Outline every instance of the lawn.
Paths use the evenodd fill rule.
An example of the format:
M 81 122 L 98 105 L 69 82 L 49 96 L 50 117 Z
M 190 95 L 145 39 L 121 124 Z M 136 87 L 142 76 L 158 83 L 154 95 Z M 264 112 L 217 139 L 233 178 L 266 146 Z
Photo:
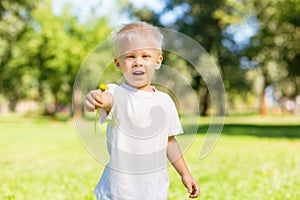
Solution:
M 192 144 L 184 154 L 187 163 L 193 176 L 198 180 L 201 188 L 201 199 L 210 200 L 251 200 L 300 199 L 300 117 L 269 117 L 263 118 L 255 116 L 240 116 L 238 117 L 227 117 L 221 137 L 212 152 L 205 159 L 199 159 L 199 154 L 209 119 L 203 118 L 199 130 L 200 134 L 194 139 Z M 72 121 L 66 122 L 52 122 L 47 119 L 37 118 L 29 119 L 13 116 L 0 116 L 0 199 L 49 199 L 53 200 L 60 199 L 94 199 L 93 190 L 101 175 L 104 166 L 98 163 L 86 150 L 77 135 L 76 129 Z M 169 166 L 169 172 L 171 183 L 169 193 L 169 200 L 175 200 L 188 199 L 186 191 L 182 185 L 179 177 L 173 168 Z M 177 138 L 181 141 L 191 140 L 192 135 L 184 135 Z

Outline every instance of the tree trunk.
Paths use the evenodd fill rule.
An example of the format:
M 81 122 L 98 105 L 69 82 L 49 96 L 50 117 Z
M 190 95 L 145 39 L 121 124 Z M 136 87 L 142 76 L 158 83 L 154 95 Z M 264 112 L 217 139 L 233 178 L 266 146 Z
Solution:
M 208 114 L 208 110 L 210 102 L 210 97 L 209 92 L 207 88 L 205 88 L 205 91 L 203 99 L 203 107 L 201 113 L 202 116 L 207 116 Z
M 56 115 L 58 111 L 58 107 L 59 103 L 57 93 L 55 93 L 54 98 L 54 107 L 51 113 L 50 114 L 52 120 L 55 121 L 56 119 Z
M 226 100 L 225 93 L 219 92 L 218 95 L 218 99 L 219 97 L 218 102 L 219 100 L 218 104 L 219 102 L 218 115 L 221 116 L 225 116 L 226 112 L 225 103 L 226 105 Z
M 83 115 L 82 102 L 83 104 L 82 99 L 82 90 L 80 86 L 77 86 L 74 92 L 73 101 L 73 114 L 75 118 L 82 118 Z
M 260 114 L 265 116 L 266 115 L 268 114 L 268 110 L 267 108 L 265 96 L 265 92 L 267 87 L 267 85 L 265 81 L 263 87 L 260 97 Z
M 9 111 L 14 112 L 16 111 L 16 107 L 17 101 L 13 99 L 14 100 L 10 99 L 9 102 Z

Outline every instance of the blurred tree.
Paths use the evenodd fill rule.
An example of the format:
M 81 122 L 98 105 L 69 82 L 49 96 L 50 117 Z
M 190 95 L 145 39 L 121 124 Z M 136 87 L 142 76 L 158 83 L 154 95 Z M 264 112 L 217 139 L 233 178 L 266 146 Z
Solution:
M 9 102 L 9 109 L 14 110 L 17 102 L 22 98 L 26 97 L 26 93 L 24 89 L 27 82 L 26 82 L 28 75 L 24 78 L 25 63 L 24 65 L 25 59 L 21 59 L 20 46 L 19 47 L 20 42 L 23 38 L 25 33 L 29 30 L 30 16 L 30 12 L 34 7 L 33 1 L 29 0 L 2 0 L 0 3 L 0 72 L 0 89 L 1 93 L 5 95 Z
M 255 62 L 257 67 L 256 71 L 262 78 L 262 88 L 260 94 L 260 110 L 261 114 L 267 114 L 267 109 L 265 99 L 265 92 L 267 87 L 272 84 L 276 83 L 282 88 L 286 88 L 282 91 L 286 96 L 293 97 L 300 93 L 299 84 L 300 86 L 300 47 L 299 43 L 300 39 L 300 0 L 284 0 L 274 1 L 270 0 L 264 1 L 253 0 L 251 1 L 244 1 L 245 9 L 249 9 L 258 20 L 259 24 L 259 30 L 256 36 L 253 37 L 250 45 L 245 52 L 251 62 Z M 292 82 L 294 90 L 288 93 L 285 85 L 290 86 Z
M 98 44 L 109 36 L 111 30 L 105 17 L 101 17 L 91 14 L 90 19 L 85 23 L 79 23 L 79 18 L 71 14 L 70 9 L 71 5 L 65 5 L 64 9 L 61 15 L 54 15 L 52 11 L 52 2 L 48 0 L 35 2 L 34 6 L 28 1 L 9 1 L 3 0 L 0 5 L 1 14 L 0 23 L 0 44 L 1 68 L 0 81 L 0 91 L 9 101 L 11 109 L 14 109 L 17 102 L 23 99 L 30 99 L 38 101 L 48 114 L 54 117 L 60 106 L 67 106 L 71 107 L 72 97 L 72 91 L 76 73 L 81 64 L 90 51 L 94 49 Z
M 233 92 L 238 95 L 245 95 L 250 87 L 244 77 L 244 73 L 240 67 L 239 61 L 240 55 L 238 51 L 234 51 L 232 47 L 225 46 L 223 41 L 231 41 L 231 44 L 236 45 L 232 38 L 232 36 L 226 33 L 226 29 L 229 25 L 243 21 L 243 17 L 241 13 L 237 12 L 239 4 L 235 3 L 234 1 L 216 0 L 217 1 L 191 0 L 186 1 L 180 0 L 166 0 L 164 2 L 165 6 L 162 12 L 157 13 L 157 11 L 153 12 L 145 9 L 140 10 L 132 8 L 129 9 L 133 16 L 145 21 L 150 22 L 158 26 L 163 26 L 174 29 L 189 36 L 198 42 L 199 42 L 210 55 L 214 61 L 220 68 L 220 72 L 224 81 L 227 92 Z M 194 67 L 190 66 L 189 71 L 192 77 L 194 90 L 199 93 L 201 100 L 199 101 L 203 104 L 200 105 L 202 115 L 207 115 L 210 102 L 209 92 L 204 81 L 200 74 L 196 71 Z M 173 15 L 173 21 L 166 24 L 162 19 L 169 14 Z M 221 102 L 218 112 L 218 114 L 225 115 L 225 109 Z M 225 97 L 220 95 L 219 96 L 219 101 L 225 102 Z M 234 98 L 231 94 L 229 98 Z M 167 57 L 166 62 L 169 65 Z
M 71 106 L 73 85 L 77 71 L 84 59 L 92 49 L 96 47 L 99 42 L 108 36 L 111 30 L 106 24 L 105 19 L 92 19 L 85 24 L 79 24 L 77 17 L 71 15 L 66 5 L 62 16 L 54 16 L 52 12 L 51 1 L 39 3 L 37 10 L 36 8 L 32 13 L 33 19 L 34 19 L 32 32 L 28 36 L 30 48 L 30 66 L 37 71 L 36 77 L 38 82 L 39 101 L 43 103 L 49 114 L 54 117 L 58 110 L 59 106 Z M 52 105 L 49 107 L 46 105 Z

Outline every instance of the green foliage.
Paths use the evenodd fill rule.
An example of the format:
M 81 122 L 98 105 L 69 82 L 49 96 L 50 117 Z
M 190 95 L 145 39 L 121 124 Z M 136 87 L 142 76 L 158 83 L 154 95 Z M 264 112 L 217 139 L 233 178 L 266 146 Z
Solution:
M 181 10 L 173 23 L 165 25 L 169 28 L 174 29 L 191 37 L 200 43 L 207 51 L 219 67 L 227 93 L 227 103 L 231 103 L 238 99 L 247 103 L 248 97 L 252 96 L 263 97 L 266 86 L 273 85 L 285 96 L 293 98 L 300 93 L 300 45 L 298 45 L 300 38 L 299 18 L 300 14 L 300 0 L 261 1 L 257 0 L 243 1 L 226 0 L 208 1 L 190 0 L 186 1 L 178 0 L 170 0 L 164 1 L 165 8 L 160 12 L 150 10 L 146 8 L 138 9 L 131 5 L 126 0 L 119 2 L 118 6 L 126 8 L 124 12 L 131 14 L 132 19 L 140 19 L 162 27 L 161 17 L 174 11 Z M 30 0 L 1 0 L 0 8 L 0 92 L 10 104 L 10 109 L 14 109 L 17 102 L 24 100 L 31 100 L 38 101 L 44 110 L 49 105 L 54 105 L 54 109 L 47 109 L 50 114 L 54 115 L 59 105 L 70 106 L 72 89 L 76 73 L 86 56 L 101 42 L 108 38 L 112 29 L 108 23 L 111 16 L 98 17 L 94 12 L 86 24 L 80 24 L 77 17 L 71 14 L 70 10 L 73 5 L 66 5 L 61 15 L 56 16 L 52 12 L 51 0 L 34 1 Z M 200 105 L 203 114 L 208 114 L 209 95 L 202 77 L 188 63 L 184 64 L 181 60 L 166 54 L 164 64 L 169 65 L 186 75 L 201 98 Z M 259 25 L 259 31 L 251 40 L 246 49 L 236 48 L 236 44 L 231 35 L 226 33 L 226 28 L 232 25 L 243 23 L 245 19 L 250 16 L 256 19 Z M 120 76 L 111 63 L 106 70 L 100 82 L 120 81 Z M 256 64 L 246 70 L 240 68 L 240 57 L 248 59 Z M 97 58 L 97 51 L 91 61 L 100 65 L 105 62 Z M 224 41 L 228 41 L 233 45 L 230 49 L 224 46 Z M 93 77 L 93 72 L 85 72 L 86 76 Z M 220 108 L 220 113 L 224 112 L 224 108 Z M 175 63 L 181 64 L 177 69 Z
M 13 110 L 17 102 L 21 99 L 27 96 L 26 92 L 20 87 L 26 82 L 22 76 L 22 72 L 24 74 L 26 58 L 22 54 L 22 45 L 21 45 L 24 35 L 29 28 L 29 24 L 31 18 L 29 14 L 33 7 L 33 1 L 19 0 L 7 1 L 9 0 L 4 0 L 0 2 L 0 72 L 0 89 L 1 93 L 5 93 L 9 101 L 11 110 L 12 108 Z M 27 87 L 27 83 L 25 87 Z
M 300 51 L 298 43 L 300 40 L 299 28 L 300 4 L 299 0 L 259 1 L 260 0 L 242 1 L 223 0 L 213 1 L 199 1 L 191 0 L 185 1 L 179 0 L 165 1 L 165 9 L 161 12 L 140 12 L 133 10 L 133 15 L 143 20 L 148 21 L 157 25 L 161 25 L 161 17 L 176 10 L 181 10 L 181 14 L 175 15 L 175 21 L 166 26 L 184 33 L 198 41 L 209 53 L 221 70 L 229 102 L 233 102 L 235 98 L 241 98 L 246 102 L 248 95 L 255 95 L 260 98 L 262 107 L 261 111 L 266 110 L 264 99 L 265 89 L 270 85 L 276 85 L 283 95 L 288 97 L 293 98 L 300 93 L 300 70 L 299 66 L 300 58 Z M 249 17 L 257 19 L 259 27 L 259 31 L 251 40 L 250 44 L 244 44 L 242 49 L 237 48 L 237 45 L 230 34 L 226 34 L 226 27 L 243 23 Z M 193 85 L 196 91 L 203 91 L 203 82 L 200 76 L 191 69 L 190 72 L 193 77 Z M 245 57 L 250 58 L 250 62 L 254 61 L 255 64 L 247 70 L 240 69 L 240 58 Z M 222 41 L 227 41 L 232 45 L 232 49 L 229 49 L 223 45 Z M 202 98 L 201 102 L 206 105 L 207 99 Z M 203 96 L 207 96 L 206 92 L 198 92 Z M 295 88 L 290 92 L 290 87 Z M 206 107 L 203 104 L 199 107 Z
M 181 10 L 182 14 L 178 16 L 174 14 L 176 18 L 174 22 L 165 26 L 168 28 L 174 29 L 187 35 L 197 41 L 209 54 L 219 68 L 224 82 L 225 87 L 228 92 L 234 94 L 236 90 L 242 97 L 246 96 L 247 89 L 250 88 L 248 82 L 244 79 L 244 75 L 239 63 L 239 56 L 238 52 L 234 52 L 224 46 L 222 42 L 225 40 L 233 40 L 228 35 L 224 34 L 225 29 L 230 25 L 243 21 L 243 14 L 238 11 L 240 4 L 234 1 L 227 1 L 223 0 L 213 1 L 207 1 L 191 0 L 187 1 L 177 0 L 172 1 L 165 1 L 165 6 L 162 12 L 150 15 L 150 14 L 145 15 L 144 10 L 139 12 L 133 9 L 133 15 L 144 21 L 148 21 L 162 27 L 162 23 L 161 19 L 165 14 L 174 12 L 176 10 Z M 189 73 L 192 77 L 192 85 L 195 91 L 199 93 L 201 105 L 200 106 L 202 115 L 209 115 L 208 111 L 210 102 L 208 91 L 204 82 L 200 74 L 193 67 L 186 63 Z M 181 71 L 181 69 L 177 69 L 176 65 L 172 65 L 173 61 L 169 62 L 168 57 L 163 62 L 168 65 L 173 66 L 176 70 Z M 224 114 L 225 110 L 221 105 L 217 113 L 220 114 Z M 220 99 L 225 98 L 220 96 Z
M 84 59 L 93 48 L 95 48 L 100 41 L 106 39 L 111 29 L 107 27 L 105 20 L 93 20 L 89 23 L 85 24 L 79 24 L 77 18 L 70 15 L 68 9 L 66 7 L 62 16 L 54 16 L 51 11 L 51 5 L 49 1 L 47 4 L 43 3 L 32 14 L 37 28 L 33 31 L 36 36 L 32 41 L 32 46 L 36 46 L 35 51 L 32 55 L 33 56 L 32 60 L 34 61 L 33 65 L 38 69 L 39 73 L 37 77 L 40 85 L 39 91 L 43 95 L 42 98 L 45 99 L 45 93 L 50 93 L 53 98 L 51 101 L 55 105 L 70 105 L 74 81 L 75 79 L 76 73 Z M 39 59 L 35 59 L 35 55 L 39 55 Z M 58 110 L 55 108 L 54 113 Z
M 254 61 L 258 63 L 260 70 L 260 74 L 263 78 L 265 87 L 272 84 L 276 83 L 282 91 L 285 96 L 294 97 L 300 93 L 299 83 L 300 73 L 299 69 L 300 59 L 300 49 L 297 41 L 300 41 L 300 26 L 299 22 L 300 10 L 300 3 L 298 0 L 278 1 L 259 1 L 253 0 L 247 2 L 245 7 L 251 8 L 252 15 L 256 16 L 259 22 L 259 33 L 252 39 L 251 44 L 247 50 L 245 55 L 246 55 Z M 295 90 L 293 94 L 289 94 L 285 93 L 286 88 L 284 87 L 286 83 L 292 81 L 293 81 Z
M 14 103 L 11 107 L 13 108 L 18 101 L 26 99 L 31 99 L 39 102 L 45 110 L 48 105 L 54 105 L 53 109 L 48 110 L 49 114 L 54 115 L 58 110 L 58 105 L 71 106 L 72 97 L 72 91 L 76 73 L 82 63 L 89 52 L 95 48 L 98 44 L 109 36 L 111 29 L 107 24 L 106 19 L 92 16 L 86 24 L 80 24 L 77 17 L 71 15 L 67 4 L 62 14 L 57 16 L 52 13 L 52 5 L 51 1 L 41 1 L 35 2 L 34 9 L 27 9 L 28 4 L 21 4 L 16 7 L 14 2 L 7 2 L 2 5 L 8 5 L 17 9 L 18 13 L 16 14 L 19 18 L 14 16 L 15 11 L 4 11 L 3 17 L 0 21 L 3 41 L 0 51 L 2 72 L 0 76 L 0 84 L 1 92 L 9 101 Z

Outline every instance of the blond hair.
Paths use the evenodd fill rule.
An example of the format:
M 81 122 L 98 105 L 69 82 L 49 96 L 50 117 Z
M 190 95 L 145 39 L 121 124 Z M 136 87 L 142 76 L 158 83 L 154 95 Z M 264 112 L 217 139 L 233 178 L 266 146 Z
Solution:
M 126 40 L 130 42 L 134 42 L 136 40 L 140 39 L 143 41 L 151 42 L 151 44 L 146 48 L 151 48 L 158 49 L 161 53 L 163 38 L 163 36 L 158 28 L 152 25 L 145 22 L 135 22 L 133 23 L 125 24 L 115 35 L 114 39 L 115 45 L 115 56 L 119 56 L 117 52 L 118 49 L 121 41 Z

